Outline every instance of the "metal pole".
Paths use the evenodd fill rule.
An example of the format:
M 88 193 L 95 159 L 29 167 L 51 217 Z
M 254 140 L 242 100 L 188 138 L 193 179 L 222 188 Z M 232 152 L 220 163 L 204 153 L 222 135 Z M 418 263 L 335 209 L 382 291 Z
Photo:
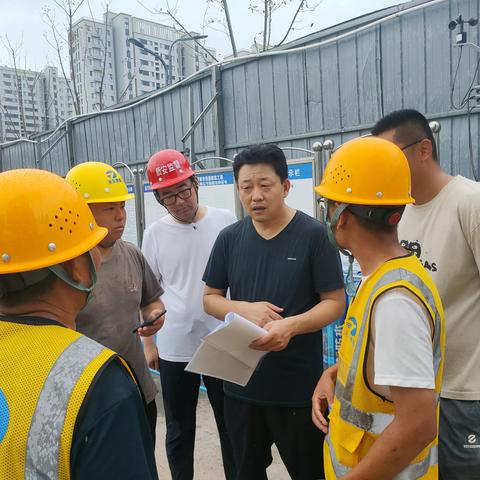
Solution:
M 170 44 L 168 52 L 169 61 L 168 65 L 167 82 L 167 86 L 170 86 L 172 83 L 172 56 L 171 54 L 173 45 L 176 43 L 176 40 L 175 40 Z
M 323 151 L 326 152 L 326 156 L 324 156 L 324 164 L 321 166 L 325 165 L 326 166 L 330 159 L 332 154 L 335 147 L 334 141 L 330 139 L 326 139 L 323 143 Z M 323 177 L 323 173 L 322 171 L 322 175 Z
M 3 172 L 3 149 L 0 145 L 0 172 Z
M 184 37 L 176 39 L 170 44 L 168 52 L 169 59 L 169 63 L 168 78 L 167 85 L 171 85 L 172 83 L 172 54 L 171 56 L 172 49 L 174 44 L 180 41 L 191 40 L 193 39 L 188 37 L 183 38 Z
M 439 165 L 440 163 L 440 151 L 439 142 L 440 138 L 441 124 L 437 121 L 431 121 L 429 124 L 430 127 L 434 136 L 435 141 L 437 149 L 437 158 Z
M 36 168 L 41 169 L 42 169 L 42 161 L 41 144 L 38 140 L 34 146 Z
M 143 240 L 143 233 L 145 229 L 145 208 L 143 184 L 143 177 L 144 171 L 142 167 L 131 169 L 129 165 L 123 162 L 119 161 L 113 164 L 112 167 L 116 167 L 121 166 L 127 169 L 132 177 L 134 182 L 135 196 L 136 229 L 138 246 L 141 247 Z
M 198 35 L 194 36 L 190 36 L 178 38 L 176 39 L 170 44 L 168 52 L 169 60 L 169 67 L 168 72 L 167 85 L 171 85 L 172 83 L 172 57 L 171 52 L 174 44 L 181 41 L 183 42 L 186 41 L 195 41 L 195 43 L 199 39 L 207 38 L 209 36 L 207 35 Z
M 312 160 L 312 177 L 313 187 L 319 185 L 323 176 L 323 168 L 322 155 L 323 145 L 319 140 L 312 145 L 312 149 L 314 153 L 314 157 Z M 321 219 L 320 205 L 317 201 L 317 198 L 315 190 L 313 190 L 313 210 L 315 218 L 319 220 Z
M 71 121 L 67 121 L 66 124 L 67 146 L 67 152 L 68 160 L 70 168 L 73 168 L 75 165 L 75 161 L 73 143 L 72 126 Z
M 189 110 L 190 126 L 194 125 L 195 121 L 194 103 L 194 99 L 193 90 L 192 86 L 189 86 L 188 92 L 189 100 Z M 193 130 L 190 136 L 190 151 L 189 156 L 191 161 L 194 162 L 195 160 L 195 148 L 194 137 L 195 133 Z
M 327 152 L 327 157 L 325 162 L 325 166 L 328 163 L 335 147 L 334 141 L 330 139 L 326 139 L 323 143 L 323 150 Z
M 135 193 L 135 200 L 136 222 L 137 240 L 139 248 L 141 248 L 143 240 L 143 235 L 145 228 L 145 204 L 144 200 L 143 179 L 143 175 L 144 171 L 142 167 L 138 169 L 133 169 L 132 172 L 134 177 Z
M 215 106 L 216 134 L 215 141 L 215 151 L 217 156 L 221 157 L 225 156 L 225 151 L 224 147 L 225 143 L 225 136 L 224 113 L 223 103 L 222 80 L 221 71 L 219 67 L 215 66 L 212 71 L 212 81 L 215 94 L 217 98 Z

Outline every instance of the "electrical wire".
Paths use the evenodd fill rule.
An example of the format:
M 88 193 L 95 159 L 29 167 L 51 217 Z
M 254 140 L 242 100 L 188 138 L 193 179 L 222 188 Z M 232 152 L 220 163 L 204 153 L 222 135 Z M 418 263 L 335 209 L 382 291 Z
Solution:
M 474 71 L 469 85 L 460 103 L 461 104 L 456 105 L 454 99 L 454 94 L 455 86 L 461 61 L 463 50 L 464 45 L 459 45 L 460 51 L 453 79 L 452 85 L 450 89 L 450 103 L 452 107 L 456 110 L 460 110 L 466 106 L 469 102 L 469 98 L 471 93 L 472 88 L 475 82 L 476 78 L 480 65 L 480 55 L 477 61 L 476 66 Z
M 461 60 L 463 52 L 463 45 L 460 46 L 460 51 L 452 83 L 450 90 L 450 103 L 453 108 L 459 110 L 463 107 L 455 105 L 454 99 L 454 95 L 455 85 Z
M 473 74 L 472 79 L 466 93 L 463 98 L 461 103 L 462 107 L 462 108 L 466 105 L 469 100 L 472 88 L 474 85 L 479 68 L 480 64 L 480 55 L 477 60 L 477 62 L 475 70 Z

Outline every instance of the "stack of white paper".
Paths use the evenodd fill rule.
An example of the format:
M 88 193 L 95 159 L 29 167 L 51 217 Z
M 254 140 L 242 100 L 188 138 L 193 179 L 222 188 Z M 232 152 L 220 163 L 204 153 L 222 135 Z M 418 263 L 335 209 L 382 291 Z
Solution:
M 242 386 L 247 384 L 260 360 L 267 352 L 255 350 L 249 348 L 250 343 L 266 334 L 266 330 L 236 314 L 231 312 L 226 315 L 224 323 L 203 339 L 202 343 L 185 369 L 190 372 L 203 374 L 232 382 Z

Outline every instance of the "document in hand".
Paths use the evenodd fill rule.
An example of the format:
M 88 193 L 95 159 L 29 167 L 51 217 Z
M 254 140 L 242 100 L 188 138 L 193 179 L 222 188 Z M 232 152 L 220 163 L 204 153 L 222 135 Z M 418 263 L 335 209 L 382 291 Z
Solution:
M 226 315 L 224 323 L 204 338 L 185 370 L 195 373 L 203 374 L 229 381 L 242 386 L 247 384 L 261 359 L 267 352 L 255 350 L 248 348 L 251 342 L 263 336 L 267 333 L 264 329 L 234 313 L 230 312 Z

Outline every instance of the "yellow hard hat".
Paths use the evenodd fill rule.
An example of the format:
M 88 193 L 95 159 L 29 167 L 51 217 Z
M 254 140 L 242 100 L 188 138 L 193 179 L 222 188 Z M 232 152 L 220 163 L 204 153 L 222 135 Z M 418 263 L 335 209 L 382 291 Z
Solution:
M 403 205 L 415 202 L 411 195 L 411 180 L 408 162 L 403 152 L 391 142 L 377 137 L 362 137 L 347 142 L 340 147 L 332 156 L 326 167 L 321 183 L 314 190 L 323 197 L 341 203 L 363 205 Z
M 72 186 L 59 176 L 43 170 L 27 169 L 18 169 L 0 173 L 0 274 L 18 273 L 35 270 L 55 265 L 79 256 L 96 246 L 107 235 L 108 230 L 97 225 L 89 208 Z
M 76 189 L 83 197 L 87 203 L 123 202 L 134 198 L 134 194 L 129 193 L 126 185 L 123 179 L 116 169 L 106 163 L 98 162 L 86 162 L 73 167 L 66 176 L 66 180 L 73 185 Z

